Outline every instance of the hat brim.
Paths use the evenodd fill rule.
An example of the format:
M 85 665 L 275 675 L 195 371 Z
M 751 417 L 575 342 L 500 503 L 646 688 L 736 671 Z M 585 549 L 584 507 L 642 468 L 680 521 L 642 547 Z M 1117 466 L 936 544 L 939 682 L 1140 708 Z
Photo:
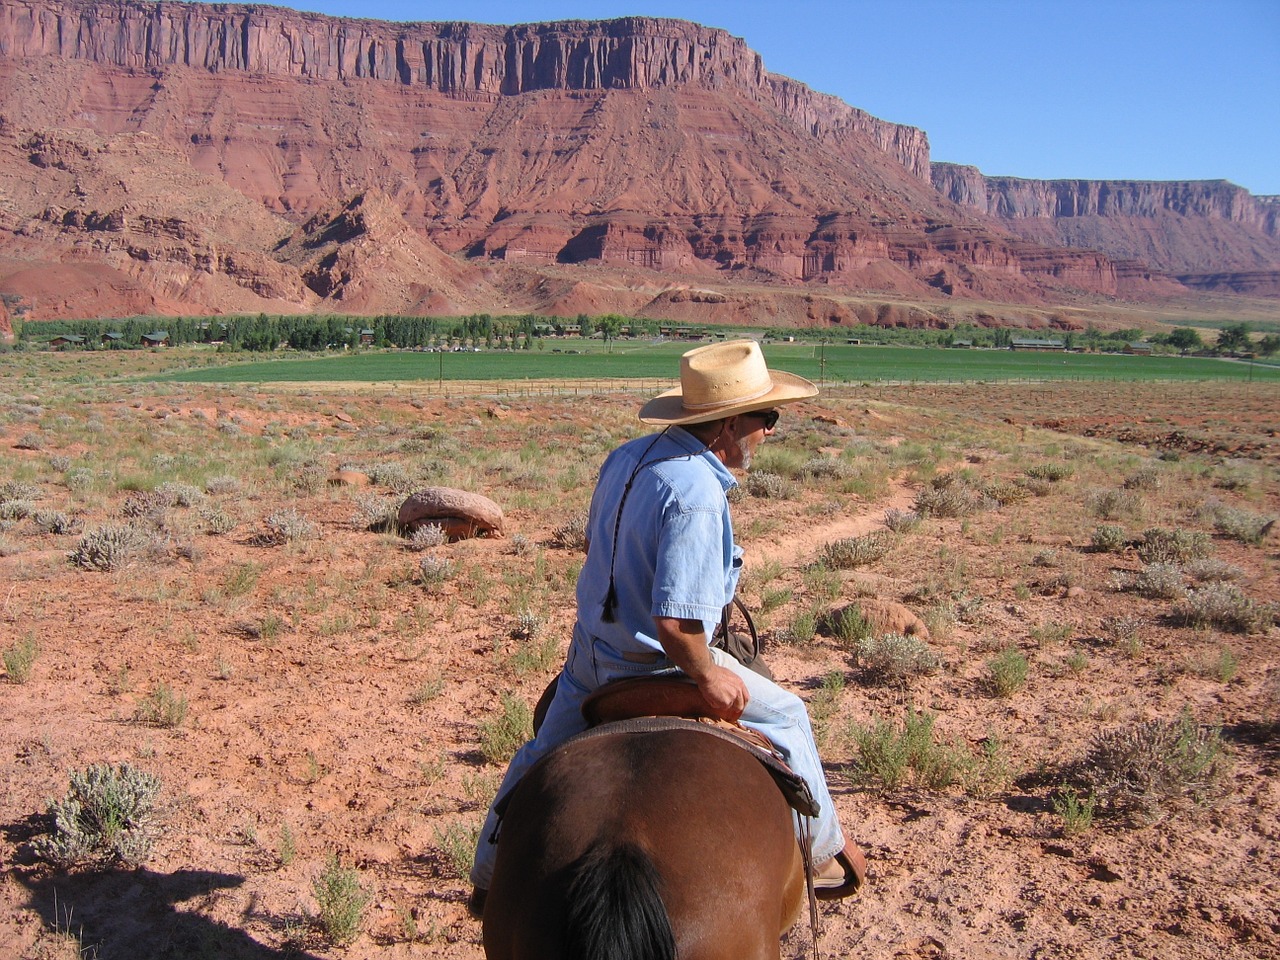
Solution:
M 682 388 L 675 388 L 649 400 L 640 410 L 638 419 L 647 424 L 684 425 L 708 422 L 740 414 L 766 409 L 816 396 L 819 389 L 808 379 L 781 371 L 769 371 L 773 387 L 768 393 L 748 401 L 732 402 L 712 408 L 693 410 L 686 408 L 683 403 Z

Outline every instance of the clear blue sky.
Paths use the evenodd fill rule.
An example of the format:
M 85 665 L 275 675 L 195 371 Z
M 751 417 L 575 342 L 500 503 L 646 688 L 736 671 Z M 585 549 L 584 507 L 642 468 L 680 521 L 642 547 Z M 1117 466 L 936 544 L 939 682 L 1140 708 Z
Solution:
M 462 3 L 439 0 L 275 0 L 281 5 L 330 14 L 402 21 L 460 20 L 505 24 L 565 19 L 605 19 L 630 15 L 676 17 L 726 29 L 761 55 L 768 70 L 800 81 L 884 119 L 921 127 L 929 135 L 933 159 L 977 165 L 985 174 L 1043 178 L 1128 179 L 1228 179 L 1258 194 L 1280 194 L 1280 0 L 732 0 L 472 0 Z

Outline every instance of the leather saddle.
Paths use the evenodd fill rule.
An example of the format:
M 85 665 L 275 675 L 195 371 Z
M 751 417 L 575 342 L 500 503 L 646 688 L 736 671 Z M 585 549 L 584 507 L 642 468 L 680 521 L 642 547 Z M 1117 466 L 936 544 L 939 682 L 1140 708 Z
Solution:
M 688 729 L 718 737 L 750 753 L 765 766 L 792 807 L 805 816 L 817 816 L 818 808 L 806 782 L 785 763 L 770 741 L 761 733 L 715 715 L 692 681 L 678 677 L 642 677 L 613 681 L 594 691 L 583 701 L 582 711 L 590 729 L 565 742 L 572 742 L 596 736 L 678 729 Z

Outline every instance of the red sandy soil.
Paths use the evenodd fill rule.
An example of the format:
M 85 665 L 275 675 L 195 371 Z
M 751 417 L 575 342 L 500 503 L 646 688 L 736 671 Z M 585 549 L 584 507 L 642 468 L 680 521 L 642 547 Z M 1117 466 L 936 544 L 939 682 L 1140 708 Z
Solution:
M 290 956 L 477 960 L 481 928 L 463 910 L 468 887 L 440 850 L 445 832 L 477 821 L 502 769 L 480 755 L 478 728 L 507 692 L 532 703 L 557 664 L 523 671 L 512 663 L 510 633 L 524 592 L 545 605 L 547 636 L 568 636 L 576 555 L 553 544 L 555 529 L 584 508 L 592 474 L 609 443 L 588 441 L 602 423 L 634 434 L 634 395 L 499 402 L 358 394 L 333 402 L 283 393 L 249 397 L 198 387 L 179 397 L 121 389 L 93 394 L 68 416 L 138 426 L 160 452 L 178 435 L 197 453 L 228 441 L 213 424 L 234 419 L 250 443 L 275 424 L 263 450 L 283 444 L 285 430 L 306 428 L 327 471 L 345 459 L 402 458 L 408 423 L 507 450 L 582 442 L 580 481 L 549 502 L 512 463 L 470 477 L 507 510 L 506 535 L 434 548 L 463 572 L 433 595 L 410 578 L 418 559 L 394 536 L 354 528 L 351 490 L 288 491 L 265 469 L 235 496 L 245 521 L 227 536 L 192 536 L 193 551 L 107 573 L 78 570 L 64 559 L 78 539 L 11 524 L 0 552 L 0 649 L 32 635 L 41 649 L 28 683 L 0 683 L 0 957 L 224 957 L 255 960 Z M 843 577 L 835 606 L 869 594 L 922 610 L 929 582 L 982 598 L 981 613 L 930 637 L 944 668 L 904 689 L 864 684 L 847 648 L 829 636 L 789 645 L 778 638 L 807 591 L 803 571 L 831 540 L 882 528 L 886 508 L 909 509 L 924 479 L 900 462 L 885 485 L 866 495 L 814 484 L 793 501 L 748 497 L 734 507 L 750 570 L 776 562 L 793 601 L 761 618 L 777 678 L 813 702 L 831 673 L 846 679 L 823 747 L 839 815 L 870 861 L 870 885 L 857 899 L 821 906 L 820 957 L 1176 959 L 1280 958 L 1280 801 L 1276 629 L 1249 635 L 1194 630 L 1175 621 L 1167 605 L 1111 589 L 1115 571 L 1139 569 L 1136 556 L 1091 553 L 1082 479 L 1073 487 L 961 520 L 928 520 L 884 561 Z M 864 442 L 883 452 L 940 443 L 944 468 L 1010 478 L 1040 459 L 1102 457 L 1178 471 L 1152 500 L 1171 511 L 1127 526 L 1175 525 L 1207 491 L 1276 516 L 1280 399 L 1272 389 L 1068 387 L 919 388 L 886 396 L 833 395 L 797 409 L 772 443 L 785 447 L 815 430 L 829 452 Z M 1101 816 L 1084 834 L 1064 838 L 1052 792 L 1097 731 L 1181 713 L 1221 727 L 1232 767 L 1224 793 L 1205 807 L 1180 806 L 1149 826 Z M 125 760 L 162 778 L 162 829 L 152 857 L 137 870 L 58 872 L 33 859 L 27 842 L 50 827 L 45 802 L 66 792 L 68 770 Z M 991 736 L 1002 743 L 1015 775 L 988 796 L 907 787 L 886 791 L 856 779 L 847 723 L 899 717 L 908 703 L 936 712 L 939 733 L 976 751 Z M 334 852 L 371 894 L 360 936 L 348 947 L 328 946 L 305 919 L 316 910 L 311 884 Z M 73 448 L 18 449 L 33 425 L 13 418 L 0 425 L 0 479 L 35 477 L 48 507 L 70 499 L 45 465 L 52 455 L 113 457 L 90 439 Z M 1241 567 L 1246 592 L 1265 601 L 1280 596 L 1277 540 L 1253 547 L 1216 537 L 1213 555 Z M 253 519 L 289 504 L 320 527 L 317 540 L 288 548 L 255 545 Z M 986 659 L 1009 644 L 1026 652 L 1034 667 L 1026 689 L 996 699 L 984 685 Z M 189 717 L 172 730 L 138 722 L 138 706 L 160 682 L 189 698 Z M 1101 619 L 1121 612 L 1145 617 L 1141 651 L 1126 657 L 1101 639 Z M 117 517 L 129 492 L 116 487 L 77 502 L 88 528 Z M 1226 646 L 1239 664 L 1228 682 L 1197 666 Z M 782 957 L 814 954 L 803 922 L 782 940 Z M 1211 478 L 1235 469 L 1255 478 L 1244 490 L 1212 487 Z M 1069 641 L 1037 642 L 1030 631 L 1045 623 L 1068 627 Z M 256 572 L 248 592 L 232 595 L 235 571 Z M 1073 650 L 1088 657 L 1078 674 L 1063 666 Z M 758 610 L 762 590 L 743 590 Z

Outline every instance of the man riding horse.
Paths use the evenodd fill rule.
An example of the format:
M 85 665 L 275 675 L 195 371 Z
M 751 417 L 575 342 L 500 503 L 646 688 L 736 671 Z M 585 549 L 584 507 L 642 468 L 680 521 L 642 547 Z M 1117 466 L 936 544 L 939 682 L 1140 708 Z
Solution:
M 660 432 L 624 443 L 605 460 L 592 498 L 587 528 L 588 552 L 577 585 L 577 618 L 566 661 L 539 731 L 514 756 L 495 798 L 495 807 L 538 760 L 587 727 L 580 707 L 587 696 L 610 681 L 652 675 L 682 675 L 695 684 L 710 713 L 756 730 L 768 738 L 791 769 L 805 780 L 819 809 L 811 830 L 815 895 L 828 901 L 853 895 L 866 875 L 862 854 L 844 837 L 828 790 L 804 702 L 710 644 L 724 607 L 733 601 L 742 564 L 742 549 L 735 543 L 726 492 L 738 484 L 730 470 L 748 470 L 755 450 L 774 430 L 782 405 L 818 395 L 816 386 L 802 377 L 769 370 L 755 340 L 738 340 L 696 348 L 681 358 L 680 386 L 647 402 L 638 415 L 643 422 L 664 427 Z M 481 916 L 497 853 L 499 817 L 491 808 L 481 833 L 471 877 L 474 888 L 468 907 L 474 915 Z

